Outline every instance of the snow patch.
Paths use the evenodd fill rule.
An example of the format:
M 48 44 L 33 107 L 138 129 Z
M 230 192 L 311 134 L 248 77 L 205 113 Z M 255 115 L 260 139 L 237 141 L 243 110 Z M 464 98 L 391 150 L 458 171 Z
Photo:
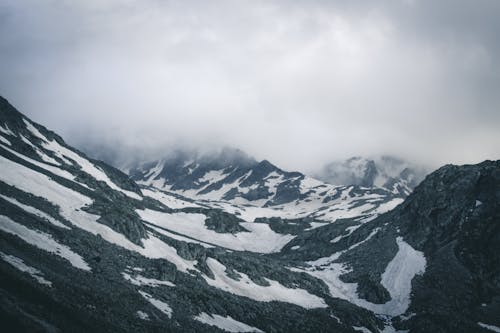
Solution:
M 149 294 L 145 292 L 141 291 L 138 292 L 150 303 L 159 310 L 165 314 L 170 318 L 172 317 L 172 308 L 166 303 L 162 301 L 158 300 L 154 298 Z
M 16 136 L 14 132 L 11 131 L 9 127 L 5 124 L 5 126 L 4 128 L 1 124 L 0 127 L 0 132 L 1 132 L 7 135 Z
M 86 263 L 82 257 L 74 252 L 68 247 L 59 243 L 53 239 L 51 235 L 38 231 L 33 230 L 15 222 L 6 216 L 0 215 L 0 230 L 17 236 L 26 242 L 38 248 L 61 257 L 70 262 L 72 266 L 84 270 L 89 271 L 91 270 L 90 266 Z
M 45 140 L 42 144 L 45 149 L 52 151 L 62 158 L 66 157 L 76 162 L 80 167 L 82 171 L 88 174 L 97 180 L 105 182 L 111 189 L 122 192 L 129 197 L 138 200 L 142 200 L 141 196 L 134 192 L 122 189 L 110 180 L 106 173 L 86 159 L 82 157 L 73 151 L 65 147 L 64 147 L 54 140 L 50 141 Z
M 58 227 L 65 229 L 70 230 L 71 228 L 60 222 L 51 216 L 31 206 L 26 205 L 12 198 L 0 194 L 0 198 L 1 198 L 17 206 L 25 211 L 29 213 L 37 216 L 45 220 Z
M 130 282 L 134 285 L 139 286 L 144 286 L 157 287 L 161 285 L 163 285 L 171 287 L 176 287 L 174 286 L 176 285 L 169 281 L 146 278 L 145 276 L 137 275 L 133 276 L 126 272 L 122 272 L 122 275 L 124 279 Z
M 122 234 L 115 231 L 109 227 L 97 222 L 99 216 L 85 212 L 81 208 L 85 206 L 91 205 L 93 201 L 87 197 L 54 181 L 45 175 L 24 166 L 11 161 L 0 156 L 0 179 L 6 183 L 26 192 L 46 199 L 59 207 L 61 216 L 74 225 L 86 231 L 95 235 L 100 235 L 104 240 L 129 250 L 134 251 L 146 257 L 154 259 L 165 259 L 173 263 L 179 271 L 187 272 L 188 269 L 195 270 L 194 266 L 197 262 L 184 259 L 178 255 L 176 249 L 166 244 L 148 232 L 148 238 L 142 240 L 143 247 L 137 245 L 129 240 Z
M 411 282 L 414 276 L 424 274 L 426 266 L 426 260 L 422 252 L 413 249 L 410 245 L 403 241 L 402 237 L 397 237 L 397 242 L 399 249 L 396 255 L 386 268 L 382 276 L 381 284 L 385 287 L 391 296 L 392 300 L 383 305 L 386 314 L 395 316 L 405 313 L 410 304 Z
M 12 255 L 8 255 L 0 251 L 0 256 L 2 259 L 22 272 L 26 272 L 38 282 L 43 285 L 52 286 L 52 282 L 48 281 L 43 277 L 43 273 L 39 270 L 30 266 L 26 265 L 22 259 Z
M 500 327 L 495 326 L 493 325 L 487 324 L 480 322 L 477 323 L 477 324 L 482 327 L 494 332 L 500 333 Z
M 292 235 L 284 235 L 274 232 L 267 224 L 259 223 L 241 223 L 242 226 L 250 232 L 239 232 L 235 234 L 227 233 L 218 233 L 212 230 L 208 229 L 205 223 L 206 216 L 202 214 L 180 213 L 167 213 L 148 209 L 144 210 L 135 210 L 142 219 L 154 225 L 171 230 L 183 235 L 211 244 L 213 244 L 233 250 L 240 251 L 248 251 L 262 253 L 267 253 L 278 252 L 291 240 L 296 237 Z
M 137 315 L 140 319 L 145 320 L 149 320 L 149 316 L 148 314 L 144 312 L 139 310 L 139 311 L 136 312 Z
M 202 323 L 212 326 L 214 326 L 228 332 L 264 332 L 259 329 L 238 321 L 229 316 L 224 317 L 219 315 L 213 314 L 211 315 L 203 312 L 193 318 Z
M 148 196 L 159 201 L 166 206 L 172 209 L 179 209 L 193 207 L 202 207 L 194 203 L 188 201 L 182 200 L 159 190 L 153 189 L 142 189 L 143 195 Z
M 7 139 L 0 135 L 0 140 L 1 142 L 10 146 L 11 146 L 11 142 Z
M 179 235 L 173 233 L 160 228 L 149 225 L 145 225 L 150 229 L 153 230 L 160 234 L 170 238 L 188 243 L 198 244 L 206 248 L 214 248 L 214 246 L 208 244 L 203 242 Z
M 266 286 L 256 285 L 246 274 L 235 271 L 241 277 L 238 281 L 231 278 L 226 274 L 226 267 L 218 261 L 212 258 L 207 258 L 206 263 L 216 278 L 213 279 L 203 275 L 203 277 L 208 284 L 212 286 L 233 294 L 250 298 L 257 301 L 264 302 L 277 301 L 291 303 L 308 309 L 317 308 L 324 308 L 328 306 L 323 299 L 310 293 L 305 290 L 296 288 L 288 288 L 276 281 L 264 278 L 270 285 Z
M 366 239 L 353 245 L 348 249 L 314 261 L 307 262 L 311 267 L 305 269 L 291 268 L 292 271 L 305 272 L 324 281 L 328 287 L 332 297 L 340 298 L 379 314 L 383 314 L 391 316 L 397 316 L 405 313 L 408 308 L 410 303 L 411 287 L 411 282 L 415 275 L 423 274 L 425 272 L 426 262 L 425 258 L 422 252 L 415 250 L 400 237 L 396 239 L 399 248 L 398 252 L 388 265 L 381 278 L 381 283 L 388 291 L 391 296 L 391 300 L 383 304 L 375 304 L 360 298 L 357 292 L 357 283 L 346 283 L 341 280 L 340 276 L 351 271 L 345 264 L 335 262 L 344 252 L 349 251 L 367 241 L 377 233 L 380 228 L 376 228 L 372 232 Z

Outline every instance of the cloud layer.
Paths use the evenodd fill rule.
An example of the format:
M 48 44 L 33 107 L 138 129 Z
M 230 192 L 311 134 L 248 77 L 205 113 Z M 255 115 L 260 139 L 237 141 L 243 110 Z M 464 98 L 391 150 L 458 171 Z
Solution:
M 38 1 L 6 0 L 0 6 L 0 93 L 34 119 L 56 130 L 72 143 L 83 148 L 105 146 L 123 150 L 166 151 L 178 146 L 201 147 L 224 145 L 236 146 L 259 158 L 267 158 L 289 169 L 313 169 L 327 161 L 358 155 L 395 154 L 412 160 L 433 165 L 448 163 L 467 163 L 500 157 L 500 43 L 498 38 L 500 2 L 496 1 L 281 1 L 133 1 Z

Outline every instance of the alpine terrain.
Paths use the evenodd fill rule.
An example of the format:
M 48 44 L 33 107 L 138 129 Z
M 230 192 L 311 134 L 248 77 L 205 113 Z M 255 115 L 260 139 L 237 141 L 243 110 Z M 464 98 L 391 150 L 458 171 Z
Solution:
M 0 326 L 4 332 L 396 332 L 500 332 L 500 161 L 485 161 L 476 165 L 447 165 L 430 174 L 410 193 L 415 184 L 407 183 L 401 192 L 392 186 L 375 183 L 332 185 L 296 172 L 285 171 L 267 161 L 257 161 L 237 150 L 224 149 L 214 154 L 171 154 L 168 158 L 138 164 L 126 174 L 67 145 L 61 137 L 20 113 L 4 99 L 0 98 Z
M 394 194 L 403 198 L 410 194 L 415 187 L 422 181 L 428 172 L 425 167 L 413 164 L 396 157 L 384 155 L 376 158 L 353 157 L 344 161 L 337 161 L 329 163 L 320 170 L 314 173 L 315 177 L 327 183 L 334 184 L 353 184 L 368 187 L 380 187 L 390 191 Z

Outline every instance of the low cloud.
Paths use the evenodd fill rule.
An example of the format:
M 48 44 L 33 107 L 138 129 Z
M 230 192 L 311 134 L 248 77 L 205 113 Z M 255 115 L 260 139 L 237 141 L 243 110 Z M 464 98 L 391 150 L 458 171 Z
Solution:
M 445 163 L 471 163 L 500 157 L 500 62 L 499 22 L 495 16 L 500 10 L 499 1 L 362 1 L 358 2 L 314 1 L 81 1 L 8 1 L 0 6 L 0 92 L 28 116 L 57 131 L 70 142 L 84 149 L 90 147 L 159 153 L 178 147 L 207 147 L 225 145 L 238 147 L 259 158 L 269 159 L 288 169 L 311 170 L 331 160 L 358 155 L 392 154 L 434 166 Z

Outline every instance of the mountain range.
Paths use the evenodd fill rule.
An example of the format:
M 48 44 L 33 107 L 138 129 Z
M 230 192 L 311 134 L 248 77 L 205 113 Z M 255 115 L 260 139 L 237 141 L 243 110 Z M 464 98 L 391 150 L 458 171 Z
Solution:
M 405 187 L 391 187 L 379 167 L 372 183 L 332 185 L 297 172 L 285 171 L 267 161 L 257 161 L 238 151 L 225 149 L 215 154 L 189 155 L 174 153 L 164 159 L 137 164 L 126 174 L 71 147 L 58 135 L 20 113 L 4 99 L 0 98 L 0 321 L 4 331 L 29 332 L 457 332 L 499 332 L 500 326 L 500 161 L 485 161 L 476 165 L 446 165 L 431 173 L 417 185 L 418 177 L 407 176 Z
M 409 195 L 416 186 L 424 179 L 428 172 L 427 168 L 423 166 L 408 162 L 400 158 L 385 155 L 374 158 L 353 157 L 344 161 L 337 161 L 329 163 L 320 170 L 314 173 L 314 177 L 327 183 L 339 185 L 357 185 L 365 187 L 378 187 L 386 189 L 403 198 Z

